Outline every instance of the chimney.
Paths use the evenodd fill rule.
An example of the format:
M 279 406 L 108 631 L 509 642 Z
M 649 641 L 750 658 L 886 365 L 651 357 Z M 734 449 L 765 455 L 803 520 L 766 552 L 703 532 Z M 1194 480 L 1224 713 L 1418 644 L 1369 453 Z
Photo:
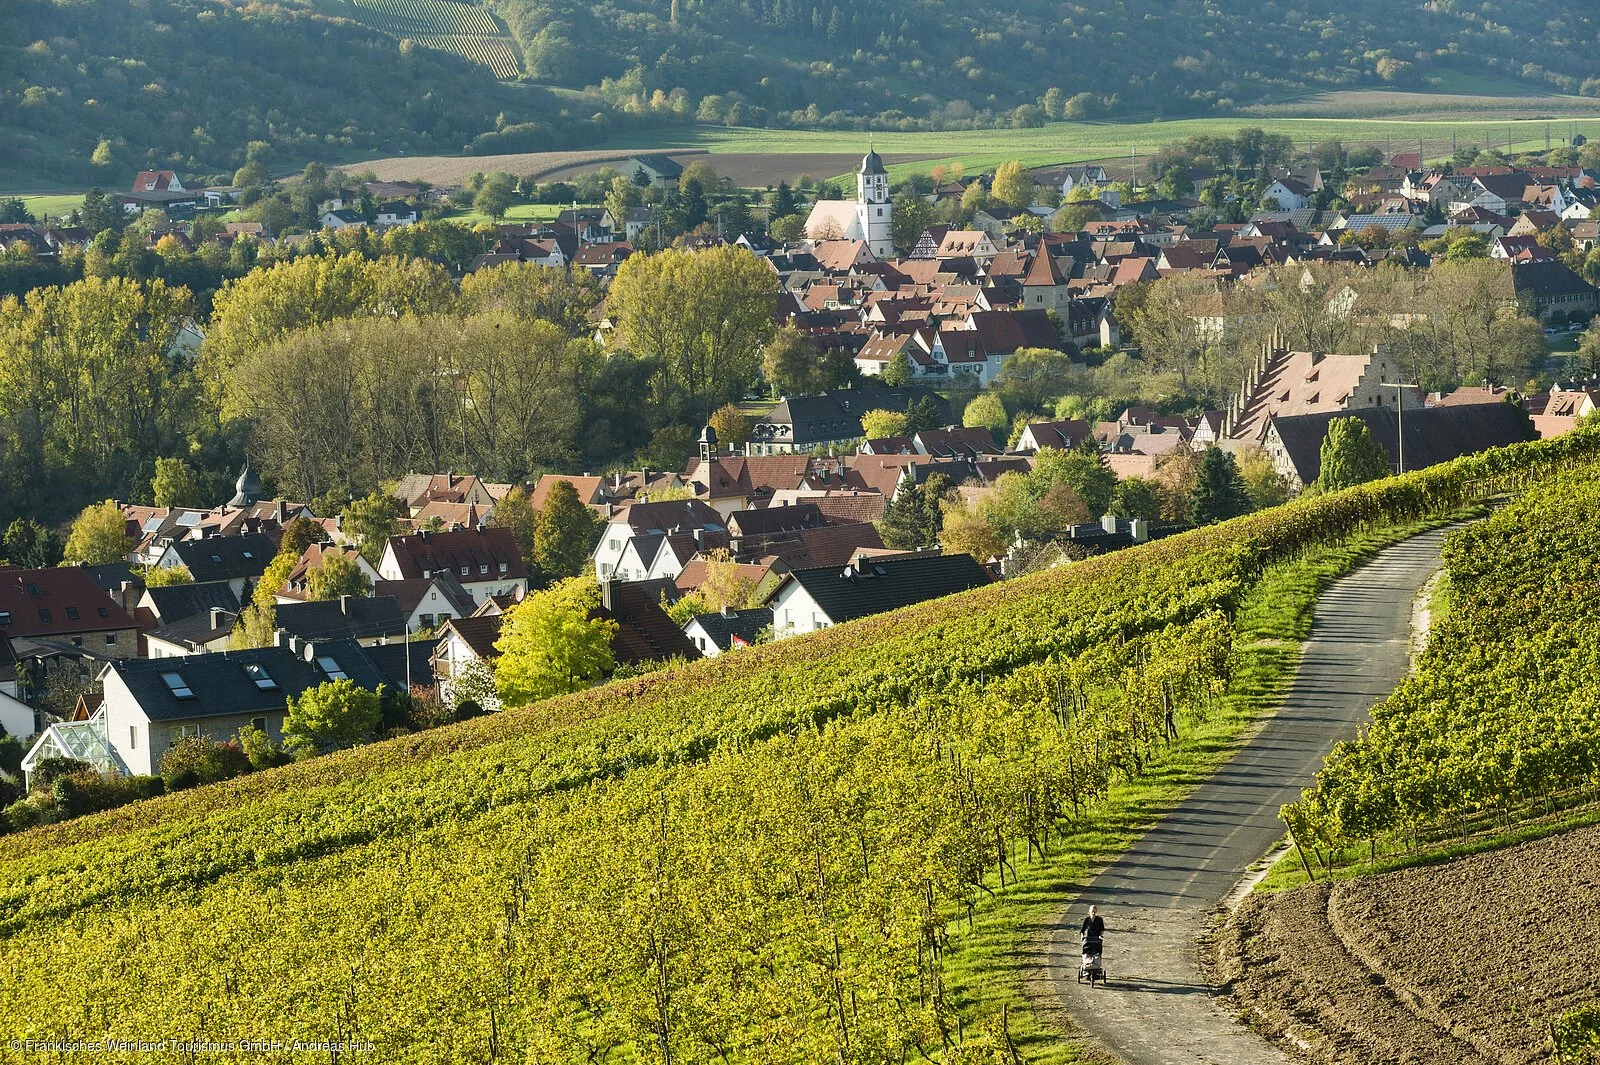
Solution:
M 1145 519 L 1137 518 L 1130 521 L 1130 532 L 1133 539 L 1136 543 L 1142 543 L 1147 541 L 1149 537 L 1149 522 Z
M 1118 524 L 1117 518 L 1113 515 L 1108 513 L 1102 516 L 1101 523 L 1102 530 L 1108 533 L 1113 533 L 1117 532 Z
M 734 613 L 733 608 L 729 605 L 725 604 L 721 609 L 722 616 L 727 617 L 731 617 Z
M 226 612 L 222 607 L 212 606 L 209 611 L 210 615 L 210 627 L 212 631 L 218 630 L 221 626 L 221 616 Z
M 286 505 L 284 500 L 280 499 L 276 501 L 277 505 L 277 520 L 280 526 L 286 523 L 287 511 Z
M 614 611 L 615 598 L 614 587 L 614 582 L 611 578 L 607 577 L 598 581 L 602 607 L 609 613 Z
M 273 646 L 277 648 L 282 648 L 291 647 L 290 638 L 285 630 L 281 629 L 276 629 L 273 634 Z
M 351 615 L 351 601 L 353 597 L 347 594 L 341 594 L 339 601 L 341 614 L 347 617 Z

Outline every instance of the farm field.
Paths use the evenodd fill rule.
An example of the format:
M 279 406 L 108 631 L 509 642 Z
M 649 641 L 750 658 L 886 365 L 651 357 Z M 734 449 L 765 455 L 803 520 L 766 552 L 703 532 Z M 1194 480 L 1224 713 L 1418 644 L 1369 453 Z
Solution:
M 1248 900 L 1220 937 L 1220 978 L 1233 981 L 1236 998 L 1254 1025 L 1303 1042 L 1315 1062 L 1450 1061 L 1465 1064 L 1551 1059 L 1548 1024 L 1600 998 L 1600 830 L 1599 826 L 1573 830 L 1505 850 L 1330 885 L 1326 881 Z
M 500 221 L 507 223 L 554 220 L 563 211 L 573 206 L 569 204 L 513 204 Z M 491 224 L 496 220 L 475 210 L 460 210 L 446 213 L 443 219 L 470 224 Z M 595 206 L 580 203 L 579 207 Z
M 884 155 L 895 178 L 940 162 L 960 162 L 972 173 L 1015 158 L 1034 165 L 1146 156 L 1164 144 L 1198 135 L 1230 134 L 1249 124 L 1291 136 L 1298 144 L 1330 138 L 1410 150 L 1420 142 L 1430 160 L 1446 157 L 1457 142 L 1530 150 L 1544 147 L 1547 129 L 1558 143 L 1574 132 L 1600 137 L 1600 101 L 1587 101 L 1587 110 L 1560 114 L 1558 122 L 1528 117 L 1501 121 L 1447 110 L 1421 112 L 1464 98 L 1420 93 L 1342 93 L 1338 107 L 1379 107 L 1428 117 L 1332 117 L 1267 115 L 1127 123 L 1106 122 L 1054 123 L 1032 129 L 897 133 L 696 126 L 622 135 L 591 151 L 472 157 L 425 156 L 380 159 L 367 163 L 383 177 L 421 176 L 428 180 L 458 180 L 477 169 L 569 176 L 583 167 L 620 159 L 634 152 L 660 152 L 677 157 L 690 150 L 738 158 L 739 162 L 713 166 L 751 185 L 769 185 L 778 177 L 833 177 L 849 172 L 869 144 Z M 1291 106 L 1301 111 L 1334 105 L 1314 98 Z M 1569 97 L 1527 97 L 1526 101 L 1574 101 Z M 840 161 L 832 170 L 823 169 L 830 156 Z M 767 162 L 773 157 L 792 157 L 783 163 Z
M 83 200 L 83 193 L 49 194 L 25 195 L 20 197 L 24 202 L 30 212 L 41 219 L 46 216 L 55 217 L 66 215 L 81 207 Z

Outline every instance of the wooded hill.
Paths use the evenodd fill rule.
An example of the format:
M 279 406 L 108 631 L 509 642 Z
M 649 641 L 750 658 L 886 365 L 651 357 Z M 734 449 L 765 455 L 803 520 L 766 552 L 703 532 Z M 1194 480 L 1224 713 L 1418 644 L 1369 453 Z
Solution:
M 1325 0 L 1309 5 L 1241 0 L 1107 0 L 1093 5 L 1026 0 L 985 8 L 944 0 L 887 0 L 870 6 L 811 0 L 485 0 L 504 25 L 462 16 L 468 5 L 452 4 L 450 17 L 382 0 L 281 0 L 274 4 L 221 0 L 15 0 L 0 17 L 0 154 L 10 171 L 47 181 L 119 184 L 129 169 L 156 166 L 217 175 L 241 164 L 250 141 L 265 141 L 283 162 L 393 151 L 542 151 L 590 143 L 619 126 L 695 120 L 741 125 L 956 129 L 1121 114 L 1218 114 L 1257 101 L 1330 88 L 1457 88 L 1464 73 L 1528 91 L 1600 94 L 1587 54 L 1595 44 L 1600 17 L 1579 5 L 1555 10 L 1528 0 L 1473 6 L 1454 0 Z M 599 89 L 598 96 L 550 92 L 547 87 Z M 495 30 L 469 39 L 456 30 Z

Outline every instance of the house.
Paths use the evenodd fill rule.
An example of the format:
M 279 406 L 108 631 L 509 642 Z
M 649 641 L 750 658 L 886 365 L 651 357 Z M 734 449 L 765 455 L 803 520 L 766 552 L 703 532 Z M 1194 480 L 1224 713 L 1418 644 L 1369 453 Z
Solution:
M 237 536 L 212 536 L 197 540 L 179 540 L 169 545 L 155 564 L 160 568 L 186 567 L 196 584 L 225 584 L 242 603 L 247 599 L 254 582 L 259 579 L 277 553 L 277 547 L 273 539 L 262 532 Z
M 1398 412 L 1392 404 L 1386 407 L 1366 406 L 1344 410 L 1270 417 L 1261 444 L 1280 474 L 1297 490 L 1315 482 L 1320 473 L 1322 445 L 1330 422 L 1339 417 L 1356 417 L 1366 424 L 1373 438 L 1387 453 L 1393 466 L 1398 467 L 1402 456 L 1402 424 L 1404 469 L 1410 472 L 1484 450 L 1537 439 L 1539 435 L 1528 415 L 1521 408 L 1504 402 L 1419 407 Z
M 1509 273 L 1510 285 L 1516 301 L 1529 303 L 1538 317 L 1547 323 L 1560 314 L 1569 320 L 1587 320 L 1600 311 L 1600 290 L 1559 260 L 1512 262 Z
M 377 571 L 359 552 L 353 545 L 336 545 L 329 543 L 314 543 L 307 546 L 281 588 L 273 590 L 277 601 L 282 603 L 305 601 L 311 597 L 310 574 L 321 569 L 330 558 L 340 557 L 349 562 L 364 576 L 370 585 L 379 579 Z
M 32 738 L 38 732 L 39 716 L 35 710 L 24 702 L 23 674 L 8 637 L 0 632 L 0 736 L 10 735 L 24 741 Z
M 713 658 L 733 649 L 755 645 L 762 633 L 773 628 L 773 611 L 769 606 L 737 610 L 725 608 L 719 613 L 695 615 L 684 628 L 685 635 L 704 657 Z
M 115 659 L 136 657 L 139 652 L 137 623 L 125 608 L 106 594 L 84 568 L 71 566 L 34 569 L 0 566 L 0 637 L 5 637 L 19 660 L 37 650 L 58 650 L 68 658 Z
M 372 645 L 392 638 L 405 639 L 409 634 L 406 614 L 401 609 L 397 600 L 390 596 L 372 597 L 344 595 L 335 600 L 283 603 L 276 608 L 276 625 L 278 629 L 304 641 L 351 640 L 363 645 Z
M 160 171 L 141 171 L 136 177 L 129 192 L 136 194 L 140 193 L 161 192 L 183 193 L 187 191 L 174 171 L 164 170 Z
M 388 580 L 378 579 L 373 582 L 373 597 L 393 597 L 405 620 L 405 632 L 429 631 L 449 619 L 471 616 L 478 607 L 454 573 L 441 571 L 428 578 L 405 580 Z
M 511 529 L 503 527 L 488 527 L 481 524 L 473 528 L 441 532 L 420 531 L 410 535 L 389 537 L 378 567 L 378 576 L 384 580 L 411 580 L 429 578 L 439 573 L 449 573 L 457 577 L 462 588 L 479 603 L 494 595 L 522 595 L 530 589 L 529 575 Z
M 653 187 L 665 189 L 676 189 L 683 172 L 683 166 L 666 155 L 652 153 L 629 158 L 618 166 L 618 172 L 636 184 L 647 184 Z
M 769 455 L 747 456 L 715 453 L 714 430 L 707 426 L 705 432 L 713 435 L 709 451 L 691 462 L 683 477 L 699 497 L 725 517 L 758 503 L 769 503 L 777 493 L 801 488 L 810 472 L 811 459 L 804 455 Z
M 970 258 L 981 264 L 989 262 L 1000 252 L 991 235 L 980 229 L 971 230 L 949 230 L 944 236 L 936 252 L 934 257 L 941 260 L 947 259 Z
M 1263 354 L 1252 367 L 1239 391 L 1231 398 L 1222 422 L 1221 435 L 1227 439 L 1261 441 L 1271 418 L 1338 411 L 1364 407 L 1393 407 L 1396 391 L 1403 392 L 1406 407 L 1421 406 L 1424 398 L 1416 388 L 1392 389 L 1388 385 L 1405 381 L 1403 369 L 1381 345 L 1365 356 L 1274 350 Z
M 580 244 L 609 242 L 613 240 L 615 220 L 608 208 L 602 207 L 562 209 L 558 214 L 554 224 L 558 228 L 569 228 L 575 233 Z
M 143 628 L 152 629 L 166 627 L 188 618 L 217 609 L 236 615 L 241 611 L 241 600 L 227 584 L 192 584 L 147 587 L 140 594 L 134 616 Z
M 1274 200 L 1282 211 L 1293 211 L 1307 208 L 1313 191 L 1296 178 L 1285 176 L 1270 181 L 1261 198 Z
M 962 458 L 971 459 L 986 455 L 997 456 L 1004 453 L 1004 449 L 997 444 L 990 429 L 986 426 L 972 427 L 947 426 L 947 427 L 919 431 L 912 438 L 913 449 L 916 454 L 938 459 Z
M 752 455 L 788 454 L 830 448 L 850 449 L 864 436 L 860 416 L 868 411 L 880 409 L 903 413 L 924 400 L 932 402 L 939 425 L 951 422 L 949 402 L 930 389 L 917 386 L 898 388 L 880 385 L 866 385 L 857 388 L 833 390 L 812 396 L 785 396 L 773 410 L 753 424 L 748 453 Z
M 456 684 L 479 663 L 490 664 L 500 655 L 494 643 L 498 640 L 504 615 L 486 613 L 447 620 L 440 631 L 431 660 L 432 669 L 437 681 L 441 699 L 452 706 L 457 700 Z M 498 699 L 489 691 L 482 694 L 482 709 L 491 711 L 499 709 Z
M 688 559 L 700 550 L 726 545 L 727 527 L 722 515 L 701 499 L 656 502 L 633 503 L 606 523 L 592 557 L 597 579 L 643 580 L 655 577 L 676 577 Z
M 597 614 L 616 623 L 617 629 L 611 640 L 613 656 L 618 665 L 636 665 L 676 658 L 691 660 L 701 657 L 700 650 L 669 617 L 660 605 L 662 593 L 650 584 L 603 580 L 599 583 L 601 602 Z
M 196 736 L 219 742 L 235 739 L 240 728 L 253 724 L 279 743 L 288 700 L 331 680 L 346 679 L 375 692 L 385 680 L 361 648 L 351 641 L 299 642 L 284 635 L 277 646 L 190 656 L 182 659 L 147 659 L 114 662 L 103 671 L 104 699 L 99 712 L 101 735 L 127 773 L 145 776 L 159 771 L 161 755 L 182 738 Z
M 1065 168 L 1059 172 L 1059 189 L 1063 202 L 1075 188 L 1084 187 L 1096 188 L 1110 184 L 1107 173 L 1102 166 L 1092 164 Z
M 422 474 L 411 472 L 400 479 L 392 493 L 406 506 L 408 514 L 414 514 L 429 502 L 434 501 L 475 504 L 480 507 L 492 507 L 495 501 L 494 495 L 480 478 L 472 475 L 459 475 L 449 472 L 442 474 Z
M 989 584 L 989 575 L 970 555 L 923 554 L 856 559 L 846 566 L 803 569 L 791 572 L 770 597 L 775 639 L 828 628 L 838 624 Z
M 1031 454 L 1047 447 L 1065 450 L 1080 447 L 1091 437 L 1091 428 L 1086 421 L 1075 419 L 1071 420 L 1031 423 L 1025 427 L 1013 450 L 1020 453 Z
M 586 244 L 578 249 L 572 261 L 574 267 L 585 269 L 597 277 L 614 277 L 619 265 L 636 250 L 633 246 L 625 242 L 602 242 Z
M 355 210 L 345 208 L 324 212 L 321 217 L 320 223 L 324 229 L 337 230 L 362 226 L 366 225 L 364 216 Z
M 397 200 L 381 202 L 376 208 L 375 223 L 380 229 L 394 226 L 415 224 L 419 217 L 417 209 L 404 201 Z

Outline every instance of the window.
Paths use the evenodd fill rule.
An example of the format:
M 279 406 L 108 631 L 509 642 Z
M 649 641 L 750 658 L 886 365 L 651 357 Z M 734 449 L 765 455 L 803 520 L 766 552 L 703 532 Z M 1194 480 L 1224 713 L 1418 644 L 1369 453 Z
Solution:
M 180 700 L 194 698 L 193 692 L 178 672 L 163 672 L 161 677 L 174 697 Z
M 221 564 L 222 560 L 220 555 L 212 554 L 211 558 L 214 563 L 218 563 Z
M 137 749 L 137 726 L 129 726 L 129 750 Z
M 47 623 L 51 621 L 52 619 L 51 611 L 46 608 L 41 608 L 38 613 L 41 621 Z
M 499 562 L 498 567 L 499 573 L 503 574 L 507 572 L 508 568 L 508 564 L 505 562 Z
M 105 618 L 109 617 L 108 607 L 101 606 L 97 608 L 98 617 Z
M 10 625 L 12 621 L 11 613 L 8 611 L 0 611 L 0 625 Z
M 463 565 L 465 566 L 460 567 L 460 574 L 463 576 L 470 576 L 470 566 Z
M 277 689 L 278 685 L 261 664 L 256 662 L 251 662 L 244 665 L 245 672 L 259 690 L 268 691 Z
M 31 597 L 36 597 L 40 594 L 38 586 L 32 582 L 27 585 L 28 593 Z
M 253 553 L 247 550 L 243 552 L 243 558 L 248 559 L 253 559 Z
M 75 620 L 79 620 L 79 610 L 75 607 L 70 606 L 66 608 L 66 615 L 68 619 Z
M 267 730 L 267 719 L 264 717 L 256 717 L 251 720 L 251 726 L 265 733 Z
M 83 638 L 80 636 L 73 636 L 71 639 L 73 646 L 81 648 L 83 645 Z
M 335 659 L 330 656 L 320 656 L 316 659 L 318 665 L 331 680 L 337 680 L 348 679 L 347 675 L 338 664 Z
M 479 565 L 479 571 L 480 575 L 489 573 L 489 565 L 486 563 L 484 563 Z
M 114 647 L 117 642 L 117 636 L 114 634 L 106 634 L 105 641 L 106 645 Z
M 200 726 L 197 724 L 186 724 L 177 726 L 173 734 L 172 745 L 183 739 L 190 738 L 199 738 L 201 734 Z

